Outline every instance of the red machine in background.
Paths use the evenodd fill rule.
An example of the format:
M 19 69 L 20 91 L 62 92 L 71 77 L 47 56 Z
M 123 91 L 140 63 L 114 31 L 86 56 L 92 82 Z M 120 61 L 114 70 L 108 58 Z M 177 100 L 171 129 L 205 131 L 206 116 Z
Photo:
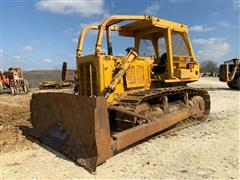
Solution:
M 7 70 L 9 71 L 4 71 L 0 70 L 0 94 L 2 93 L 11 92 L 13 95 L 17 94 L 28 93 L 29 91 L 29 84 L 27 80 L 23 78 L 23 73 L 21 69 L 22 68 L 15 68 L 11 67 Z

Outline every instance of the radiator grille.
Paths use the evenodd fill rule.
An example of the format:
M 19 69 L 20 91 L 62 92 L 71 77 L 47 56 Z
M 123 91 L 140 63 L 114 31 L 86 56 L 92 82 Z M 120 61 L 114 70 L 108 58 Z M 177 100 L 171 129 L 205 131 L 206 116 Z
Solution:
M 82 95 L 89 96 L 93 95 L 97 95 L 97 83 L 96 70 L 95 66 L 91 63 L 82 63 L 84 64 L 79 64 L 79 81 L 80 79 L 79 87 L 79 93 Z

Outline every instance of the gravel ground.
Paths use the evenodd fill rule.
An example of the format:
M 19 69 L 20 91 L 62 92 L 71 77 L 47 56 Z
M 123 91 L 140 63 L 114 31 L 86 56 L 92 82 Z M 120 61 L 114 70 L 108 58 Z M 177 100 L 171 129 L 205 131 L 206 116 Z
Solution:
M 225 83 L 219 82 L 217 78 L 203 78 L 199 81 L 191 84 L 191 86 L 204 88 L 208 89 L 211 99 L 212 105 L 210 115 L 205 122 L 181 130 L 176 132 L 158 136 L 135 146 L 120 153 L 108 160 L 97 168 L 97 174 L 93 175 L 75 164 L 62 155 L 46 147 L 44 148 L 36 143 L 27 140 L 19 128 L 23 125 L 30 126 L 27 120 L 29 117 L 29 103 L 31 95 L 18 96 L 2 95 L 0 101 L 1 108 L 0 117 L 0 125 L 1 165 L 1 179 L 53 179 L 102 178 L 117 179 L 123 178 L 184 179 L 239 179 L 239 119 L 240 111 L 239 104 L 240 92 L 228 89 Z

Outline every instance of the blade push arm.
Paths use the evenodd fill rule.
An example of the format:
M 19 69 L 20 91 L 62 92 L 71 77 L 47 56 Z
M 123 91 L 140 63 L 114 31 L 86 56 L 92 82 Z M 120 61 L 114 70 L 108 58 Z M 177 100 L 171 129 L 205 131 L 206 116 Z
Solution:
M 137 52 L 133 49 L 131 49 L 128 53 L 124 60 L 121 68 L 114 77 L 111 82 L 109 86 L 105 89 L 104 96 L 105 98 L 109 98 L 108 97 L 112 92 L 114 92 L 115 88 L 120 81 L 121 79 L 129 68 L 130 65 L 132 61 L 134 61 L 138 56 Z

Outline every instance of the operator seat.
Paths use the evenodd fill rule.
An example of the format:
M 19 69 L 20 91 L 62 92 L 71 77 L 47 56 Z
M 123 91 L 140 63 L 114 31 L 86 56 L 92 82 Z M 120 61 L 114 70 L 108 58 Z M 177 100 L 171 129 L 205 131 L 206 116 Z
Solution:
M 156 74 L 160 74 L 164 73 L 166 69 L 167 57 L 167 53 L 166 52 L 162 54 L 160 58 L 160 61 L 158 65 L 153 67 L 153 72 Z

